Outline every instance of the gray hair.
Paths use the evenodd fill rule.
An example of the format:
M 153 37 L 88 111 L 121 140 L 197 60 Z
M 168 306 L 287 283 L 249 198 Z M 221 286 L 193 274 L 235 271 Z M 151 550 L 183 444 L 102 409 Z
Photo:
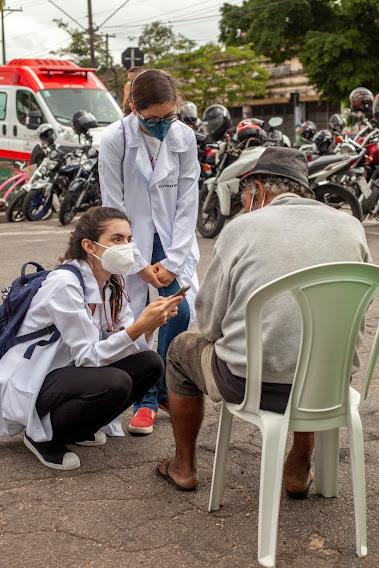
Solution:
M 295 181 L 285 177 L 272 175 L 252 175 L 252 181 L 257 180 L 261 182 L 264 186 L 267 192 L 272 194 L 276 196 L 287 192 L 294 193 L 302 197 L 314 198 L 313 192 L 305 187 L 301 184 Z

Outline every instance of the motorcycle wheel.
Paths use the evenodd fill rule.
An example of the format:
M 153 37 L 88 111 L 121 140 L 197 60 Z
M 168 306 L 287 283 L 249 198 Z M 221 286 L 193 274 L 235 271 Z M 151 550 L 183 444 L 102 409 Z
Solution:
M 362 222 L 363 216 L 362 208 L 360 203 L 353 193 L 341 185 L 335 184 L 329 184 L 325 185 L 312 188 L 315 194 L 317 201 L 323 202 L 329 206 L 342 211 L 353 216 Z
M 208 188 L 204 184 L 199 193 L 199 210 L 197 224 L 197 228 L 200 234 L 205 238 L 214 238 L 219 234 L 224 225 L 226 218 L 225 216 L 221 214 L 219 199 L 216 192 L 214 193 L 208 212 L 203 212 L 203 206 L 208 194 Z
M 23 211 L 23 202 L 26 194 L 25 190 L 22 189 L 16 193 L 14 197 L 10 200 L 6 212 L 6 218 L 8 222 L 19 222 L 24 221 L 25 217 Z
M 65 195 L 59 211 L 59 220 L 62 225 L 68 224 L 72 221 L 75 216 L 77 212 L 76 204 L 78 196 L 78 193 L 73 191 L 68 191 Z
M 28 191 L 23 203 L 23 211 L 25 218 L 31 221 L 39 221 L 48 219 L 52 215 L 53 211 L 52 204 L 52 195 L 46 200 L 44 196 L 42 191 L 38 189 L 32 189 Z
M 370 215 L 370 214 L 375 208 L 379 200 L 379 185 L 375 184 L 372 190 L 370 197 L 363 199 L 362 204 L 363 214 L 364 218 L 365 218 Z

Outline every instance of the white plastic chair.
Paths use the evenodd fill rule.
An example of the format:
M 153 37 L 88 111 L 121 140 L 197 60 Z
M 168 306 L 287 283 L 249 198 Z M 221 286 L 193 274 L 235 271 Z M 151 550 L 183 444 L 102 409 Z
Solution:
M 320 265 L 291 273 L 262 287 L 251 295 L 246 307 L 247 375 L 245 398 L 240 405 L 223 402 L 219 425 L 209 505 L 209 512 L 219 509 L 224 491 L 224 479 L 233 415 L 257 426 L 262 432 L 262 442 L 258 530 L 258 562 L 265 567 L 275 567 L 278 522 L 287 431 L 315 432 L 315 477 L 316 491 L 326 497 L 336 496 L 339 454 L 338 436 L 340 426 L 347 426 L 349 431 L 356 532 L 356 551 L 359 557 L 367 555 L 366 534 L 366 486 L 362 427 L 359 412 L 360 394 L 350 386 L 353 357 L 360 327 L 367 309 L 379 285 L 379 267 L 362 263 L 334 263 Z M 266 304 L 286 293 L 292 293 L 300 309 L 302 324 L 301 344 L 290 396 L 285 415 L 260 410 L 262 374 L 262 315 Z M 361 395 L 366 398 L 371 377 L 379 351 L 379 333 L 378 329 Z

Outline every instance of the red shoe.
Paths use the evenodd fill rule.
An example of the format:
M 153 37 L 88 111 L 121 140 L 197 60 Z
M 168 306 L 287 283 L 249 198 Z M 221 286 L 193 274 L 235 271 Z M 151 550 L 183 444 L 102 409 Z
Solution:
M 150 409 L 151 408 L 141 407 L 134 415 L 128 426 L 129 432 L 133 434 L 139 434 L 146 435 L 152 433 L 157 413 Z

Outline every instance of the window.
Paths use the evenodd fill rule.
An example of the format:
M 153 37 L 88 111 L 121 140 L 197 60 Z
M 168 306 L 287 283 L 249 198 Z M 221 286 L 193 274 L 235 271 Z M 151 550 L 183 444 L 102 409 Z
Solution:
M 42 111 L 35 97 L 31 92 L 22 90 L 18 90 L 16 96 L 16 105 L 17 117 L 20 123 L 32 129 L 36 129 L 41 124 L 45 121 Z
M 64 125 L 70 125 L 73 115 L 79 110 L 84 110 L 93 114 L 97 121 L 99 126 L 107 125 L 118 120 L 122 117 L 122 111 L 112 97 L 109 92 L 103 89 L 90 89 L 66 88 L 64 89 L 41 90 L 41 94 L 52 113 L 58 122 Z
M 7 98 L 7 94 L 4 92 L 0 92 L 0 120 L 5 120 L 6 116 Z

